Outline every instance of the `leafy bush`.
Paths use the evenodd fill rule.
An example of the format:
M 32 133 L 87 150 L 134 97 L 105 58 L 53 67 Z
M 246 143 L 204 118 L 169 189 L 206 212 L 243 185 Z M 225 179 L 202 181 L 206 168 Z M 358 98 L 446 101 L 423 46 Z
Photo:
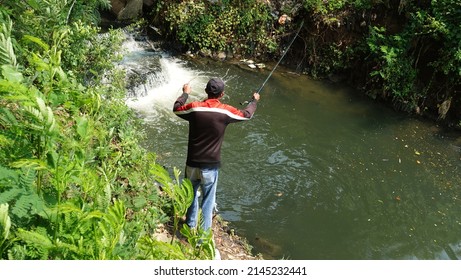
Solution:
M 270 13 L 269 7 L 261 1 L 253 0 L 246 1 L 222 1 L 218 2 L 206 1 L 169 1 L 158 7 L 157 13 L 165 15 L 165 20 L 168 27 L 168 34 L 178 40 L 192 50 L 230 51 L 246 53 L 252 55 L 259 53 L 270 53 L 276 50 L 276 31 L 273 26 L 274 20 Z
M 413 110 L 417 106 L 419 95 L 416 89 L 416 83 L 417 71 L 414 67 L 414 62 L 408 54 L 409 39 L 396 35 L 385 35 L 385 28 L 374 27 L 370 29 L 370 36 L 367 41 L 371 54 L 376 56 L 376 65 L 375 70 L 370 73 L 371 77 L 377 78 L 376 83 L 382 87 L 384 95 L 389 94 L 391 98 L 398 106 L 402 106 L 407 111 Z
M 387 100 L 391 100 L 397 108 L 410 112 L 420 112 L 420 108 L 427 111 L 427 106 L 432 106 L 432 111 L 436 111 L 441 102 L 448 101 L 455 97 L 460 86 L 461 68 L 460 58 L 461 50 L 459 23 L 461 19 L 461 5 L 459 1 L 409 1 L 339 0 L 335 1 L 303 0 L 303 6 L 306 13 L 311 20 L 311 28 L 317 31 L 307 35 L 304 41 L 309 42 L 306 49 L 309 74 L 321 78 L 332 72 L 344 72 L 348 69 L 353 69 L 353 65 L 362 65 L 361 71 L 367 71 L 368 77 L 362 83 L 370 95 L 374 96 L 378 95 Z M 461 115 L 453 111 L 453 115 Z M 355 74 L 357 70 L 350 72 Z

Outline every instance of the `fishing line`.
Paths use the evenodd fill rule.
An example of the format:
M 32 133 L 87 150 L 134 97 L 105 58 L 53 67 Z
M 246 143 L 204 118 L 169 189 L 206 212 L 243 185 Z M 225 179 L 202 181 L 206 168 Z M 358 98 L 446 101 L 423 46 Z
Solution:
M 281 57 L 278 61 L 275 66 L 269 74 L 261 86 L 257 91 L 258 92 L 255 92 L 259 94 L 267 82 L 286 54 L 295 40 L 298 36 L 304 23 L 304 20 L 303 20 L 296 34 L 292 39 L 286 50 L 284 52 Z M 243 105 L 248 103 L 252 101 L 244 101 L 246 102 L 242 102 L 239 104 Z
M 222 80 L 225 80 L 230 70 L 230 68 L 228 68 L 225 75 L 222 77 Z
M 207 76 L 200 74 L 194 76 L 185 84 L 189 84 L 194 80 L 196 80 L 194 79 L 201 77 L 199 78 L 204 78 L 204 77 L 206 78 Z M 180 92 L 183 90 L 183 87 L 179 87 L 181 88 L 177 91 Z

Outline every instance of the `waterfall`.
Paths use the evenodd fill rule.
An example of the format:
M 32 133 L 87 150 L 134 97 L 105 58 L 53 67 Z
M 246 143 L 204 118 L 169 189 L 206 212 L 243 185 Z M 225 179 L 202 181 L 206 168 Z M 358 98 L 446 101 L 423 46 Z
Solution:
M 166 52 L 157 50 L 152 47 L 152 43 L 134 40 L 133 36 L 127 35 L 127 39 L 124 44 L 125 55 L 119 66 L 126 70 L 127 86 L 127 95 L 126 104 L 135 110 L 148 120 L 153 120 L 158 118 L 160 114 L 171 114 L 172 108 L 175 100 L 182 92 L 182 85 L 193 80 L 194 80 L 194 88 L 190 99 L 200 99 L 205 97 L 203 91 L 206 82 L 206 78 L 200 76 L 199 71 L 187 67 L 185 61 L 172 57 Z

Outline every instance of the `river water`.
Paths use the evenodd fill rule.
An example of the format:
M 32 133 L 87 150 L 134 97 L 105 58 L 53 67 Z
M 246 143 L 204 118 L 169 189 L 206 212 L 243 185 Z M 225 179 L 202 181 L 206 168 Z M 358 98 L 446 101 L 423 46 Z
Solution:
M 402 115 L 361 95 L 344 85 L 314 81 L 305 76 L 292 73 L 279 66 L 261 92 L 261 100 L 253 120 L 229 125 L 227 129 L 222 154 L 223 165 L 220 171 L 217 199 L 219 213 L 239 235 L 247 239 L 254 251 L 267 259 L 338 260 L 377 259 L 459 259 L 461 255 L 461 175 L 461 139 L 458 134 L 444 130 L 434 124 Z M 126 101 L 145 121 L 145 129 L 148 136 L 145 146 L 157 154 L 158 162 L 170 169 L 177 167 L 183 171 L 186 153 L 188 124 L 172 113 L 172 107 L 184 83 L 190 82 L 193 90 L 189 101 L 205 98 L 204 88 L 209 78 L 216 76 L 226 81 L 226 95 L 222 101 L 239 108 L 263 82 L 269 73 L 269 69 L 253 70 L 246 66 L 196 59 L 187 60 L 175 58 L 165 53 L 146 50 L 132 41 L 122 65 L 130 73 L 144 73 L 137 86 L 132 88 Z

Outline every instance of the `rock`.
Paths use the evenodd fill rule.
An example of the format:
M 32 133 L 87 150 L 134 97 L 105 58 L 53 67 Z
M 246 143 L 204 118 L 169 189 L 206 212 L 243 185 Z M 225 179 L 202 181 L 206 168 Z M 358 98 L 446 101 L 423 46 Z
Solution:
M 450 108 L 451 104 L 451 98 L 450 98 L 446 100 L 441 104 L 439 105 L 438 106 L 439 119 L 445 119 L 446 115 L 448 112 Z
M 124 9 L 119 13 L 118 18 L 120 20 L 134 20 L 139 18 L 142 14 L 143 0 L 128 0 L 128 1 Z
M 282 250 L 281 246 L 278 245 L 273 243 L 269 240 L 264 238 L 258 237 L 256 237 L 254 241 L 255 244 L 258 248 L 263 254 L 263 255 L 267 255 L 272 257 L 276 257 L 282 254 Z
M 220 52 L 217 54 L 217 58 L 221 60 L 225 60 L 226 58 L 226 54 L 224 52 Z
M 137 19 L 142 15 L 142 10 L 144 2 L 143 0 L 111 0 L 111 6 L 112 6 L 111 10 L 113 14 L 117 17 L 117 20 L 124 21 L 136 20 Z
M 200 55 L 204 57 L 212 57 L 212 54 L 210 50 L 206 49 L 201 49 L 199 52 Z
M 191 51 L 187 51 L 186 54 L 186 56 L 188 56 L 192 58 L 194 57 L 194 55 Z
M 154 0 L 144 0 L 143 3 L 144 5 L 148 7 L 152 7 L 154 4 Z
M 114 15 L 117 16 L 120 12 L 126 5 L 126 0 L 111 0 L 111 10 Z
M 291 21 L 291 19 L 288 15 L 284 14 L 280 16 L 278 20 L 278 22 L 280 25 L 284 25 L 287 21 Z

